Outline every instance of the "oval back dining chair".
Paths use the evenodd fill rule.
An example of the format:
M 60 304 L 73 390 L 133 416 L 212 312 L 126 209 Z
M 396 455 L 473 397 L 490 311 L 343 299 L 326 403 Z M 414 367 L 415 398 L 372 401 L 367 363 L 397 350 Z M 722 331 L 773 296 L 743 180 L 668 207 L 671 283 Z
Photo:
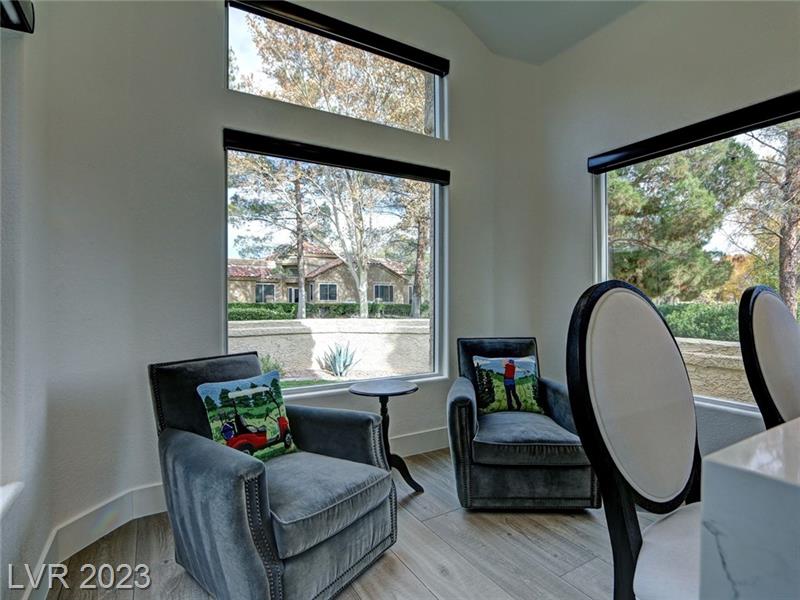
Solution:
M 768 429 L 800 416 L 800 328 L 791 312 L 778 294 L 767 286 L 759 285 L 747 289 L 742 296 L 739 307 L 739 328 L 742 357 L 749 385 Z
M 588 288 L 575 306 L 568 333 L 567 370 L 569 394 L 576 427 L 599 482 L 613 552 L 615 600 L 690 600 L 699 596 L 700 515 L 699 504 L 700 460 L 693 395 L 683 358 L 668 326 L 651 301 L 638 289 L 622 281 L 608 281 Z M 641 531 L 637 517 L 636 504 L 653 513 L 669 514 Z

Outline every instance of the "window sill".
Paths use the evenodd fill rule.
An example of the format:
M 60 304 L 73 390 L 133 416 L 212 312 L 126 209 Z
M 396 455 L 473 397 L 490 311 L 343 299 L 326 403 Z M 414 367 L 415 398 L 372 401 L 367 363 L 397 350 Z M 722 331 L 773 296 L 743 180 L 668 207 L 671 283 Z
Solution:
M 288 400 L 297 400 L 323 398 L 331 396 L 340 395 L 348 392 L 350 386 L 356 383 L 366 381 L 372 381 L 369 379 L 360 379 L 360 380 L 315 386 L 309 386 L 306 388 L 290 388 L 284 391 L 284 397 Z M 401 376 L 377 378 L 375 379 L 394 379 L 411 382 L 417 384 L 422 387 L 426 384 L 448 381 L 450 379 L 445 375 L 436 372 L 417 376 Z
M 20 495 L 24 486 L 23 482 L 12 482 L 0 486 L 0 519 L 2 519 L 5 514 L 19 495 Z
M 695 403 L 705 404 L 711 406 L 719 407 L 734 411 L 738 411 L 750 414 L 761 414 L 757 406 L 753 404 L 732 400 L 716 398 L 698 395 L 694 395 Z

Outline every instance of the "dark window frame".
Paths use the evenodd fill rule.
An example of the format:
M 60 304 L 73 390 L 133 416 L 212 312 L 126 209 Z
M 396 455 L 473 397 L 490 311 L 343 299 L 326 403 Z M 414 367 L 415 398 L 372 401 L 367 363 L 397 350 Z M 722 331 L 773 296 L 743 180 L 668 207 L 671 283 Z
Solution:
M 394 304 L 394 284 L 386 283 L 374 283 L 373 286 L 373 300 L 376 302 L 380 302 L 388 304 Z M 389 300 L 382 298 L 379 299 L 378 296 L 377 291 L 379 287 L 388 288 L 390 297 Z
M 276 290 L 276 286 L 274 283 L 264 282 L 257 282 L 255 285 L 255 303 L 264 304 L 275 301 Z M 272 294 L 261 294 L 262 299 L 259 302 L 259 287 L 265 288 L 263 287 L 270 286 L 272 287 Z M 272 298 L 271 302 L 265 299 L 270 297 Z
M 309 9 L 286 1 L 246 0 L 227 0 L 226 6 L 238 9 L 322 36 L 327 38 L 419 69 L 440 77 L 446 77 L 450 68 L 449 60 L 412 46 Z
M 239 151 L 342 168 L 369 172 L 377 174 L 422 181 L 445 186 L 450 184 L 450 171 L 379 157 L 263 135 L 226 128 L 223 131 L 223 143 L 225 150 Z
M 587 162 L 588 172 L 597 175 L 628 166 L 730 137 L 753 130 L 800 118 L 800 90 L 758 103 L 684 127 L 590 157 Z
M 338 302 L 338 283 L 318 283 L 318 294 L 320 302 Z M 331 289 L 333 290 L 333 298 L 330 297 Z M 323 296 L 323 287 L 325 289 L 325 293 Z
M 29 0 L 7 0 L 0 3 L 0 27 L 31 34 L 34 32 L 35 24 L 35 9 L 33 3 Z

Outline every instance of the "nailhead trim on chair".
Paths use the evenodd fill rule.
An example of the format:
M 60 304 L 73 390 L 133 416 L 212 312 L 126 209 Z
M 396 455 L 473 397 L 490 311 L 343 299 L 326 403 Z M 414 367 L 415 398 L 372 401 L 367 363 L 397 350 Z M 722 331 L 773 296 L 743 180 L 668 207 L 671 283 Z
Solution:
M 465 459 L 460 461 L 459 467 L 462 474 L 462 486 L 463 496 L 465 500 L 465 508 L 470 508 L 472 504 L 472 499 L 470 469 L 465 454 L 470 452 L 470 447 L 469 440 L 466 440 L 466 444 L 464 444 Z M 467 416 L 468 408 L 463 405 L 456 408 L 459 421 L 459 430 L 463 432 L 468 431 L 467 426 Z M 465 443 L 464 438 L 460 442 Z
M 385 470 L 390 470 L 387 462 L 389 457 L 384 456 L 383 442 L 382 437 L 382 428 L 380 422 L 372 426 L 371 444 L 371 448 L 373 456 L 373 464 Z
M 152 384 L 152 391 L 155 402 L 158 425 L 158 434 L 166 428 L 166 423 L 163 411 L 160 393 L 160 389 L 157 377 L 151 378 Z
M 264 566 L 269 583 L 271 600 L 279 600 L 283 598 L 282 587 L 282 576 L 279 559 L 274 553 L 271 545 L 264 535 L 264 526 L 261 515 L 260 496 L 257 489 L 259 477 L 254 477 L 245 480 L 246 509 L 249 527 L 257 550 Z M 277 577 L 273 571 L 277 569 Z
M 391 534 L 374 547 L 358 561 L 317 594 L 312 600 L 320 600 L 334 597 L 338 592 L 368 569 L 383 553 L 387 549 L 395 543 L 397 538 L 397 530 L 396 489 L 392 481 L 392 488 L 390 494 L 390 512 L 392 519 Z M 356 570 L 355 574 L 351 573 Z M 362 565 L 366 560 L 366 564 Z

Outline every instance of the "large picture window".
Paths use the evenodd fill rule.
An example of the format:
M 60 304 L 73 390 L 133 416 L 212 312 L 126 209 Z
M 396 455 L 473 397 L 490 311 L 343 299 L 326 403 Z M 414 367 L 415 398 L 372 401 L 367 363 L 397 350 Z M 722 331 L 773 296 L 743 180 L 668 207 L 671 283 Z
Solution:
M 440 225 L 437 207 L 441 200 L 441 186 L 449 182 L 448 172 L 399 162 L 226 130 L 228 185 L 228 352 L 257 350 L 269 368 L 280 368 L 287 386 L 326 384 L 368 378 L 430 374 L 437 370 L 437 291 L 439 283 L 437 264 Z M 274 281 L 273 296 L 287 301 L 267 304 L 242 302 L 250 285 L 259 290 L 258 278 Z M 395 290 L 410 290 L 409 298 L 396 298 Z M 317 286 L 318 301 L 309 294 Z
M 431 136 L 441 135 L 439 102 L 442 95 L 442 78 L 449 69 L 448 61 L 434 55 L 288 2 L 262 2 L 230 1 L 228 5 L 228 80 L 230 89 L 403 129 Z
M 651 297 L 664 316 L 681 346 L 695 394 L 753 403 L 739 348 L 737 306 L 743 291 L 754 284 L 766 284 L 776 289 L 795 315 L 798 310 L 800 267 L 800 119 L 779 111 L 776 115 L 762 114 L 752 122 L 777 121 L 766 126 L 733 127 L 737 114 L 723 116 L 734 131 L 715 133 L 696 125 L 697 141 L 678 143 L 682 131 L 669 134 L 681 149 L 673 152 L 657 151 L 658 137 L 637 145 L 644 160 L 636 160 L 636 145 L 617 151 L 617 158 L 631 152 L 624 167 L 606 169 L 602 181 L 605 201 L 607 277 L 631 282 Z M 660 155 L 647 159 L 648 152 Z

